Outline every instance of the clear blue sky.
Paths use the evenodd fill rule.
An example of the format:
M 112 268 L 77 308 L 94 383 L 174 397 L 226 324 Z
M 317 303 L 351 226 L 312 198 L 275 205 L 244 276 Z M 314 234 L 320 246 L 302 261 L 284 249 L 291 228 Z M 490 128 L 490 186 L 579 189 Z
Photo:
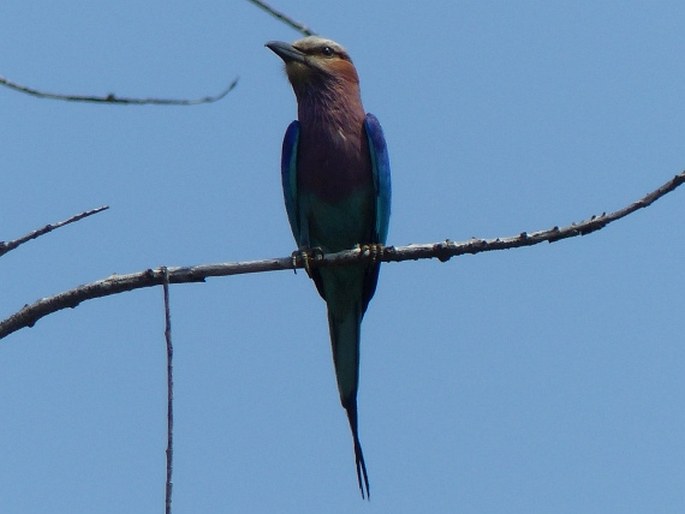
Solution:
M 678 190 L 653 206 L 593 235 L 537 247 L 452 259 L 383 265 L 378 290 L 363 324 L 360 429 L 371 480 L 371 503 L 359 499 L 351 440 L 335 386 L 324 306 L 306 275 L 285 272 L 216 279 L 203 284 L 172 286 L 176 382 L 175 512 L 382 513 L 685 513 L 685 348 L 682 330 L 685 307 L 685 190 Z M 156 267 L 286 256 L 294 249 L 280 191 L 279 158 L 282 134 L 295 115 L 295 102 L 278 58 L 262 46 L 268 39 L 296 40 L 300 35 L 246 2 L 118 2 L 5 0 L 0 7 L 0 74 L 16 81 L 56 92 L 192 98 L 218 92 L 238 75 L 240 85 L 220 103 L 195 107 L 120 107 L 45 101 L 1 89 L 0 241 L 105 203 L 111 210 L 29 243 L 0 259 L 0 319 L 35 300 L 109 275 Z M 684 2 L 326 2 L 306 0 L 273 4 L 348 48 L 360 72 L 364 104 L 384 125 L 393 169 L 393 207 L 390 244 L 505 236 L 569 223 L 626 205 L 685 169 Z M 51 316 L 0 341 L 0 513 L 162 513 L 164 488 L 165 386 L 162 293 L 157 287 L 96 300 Z

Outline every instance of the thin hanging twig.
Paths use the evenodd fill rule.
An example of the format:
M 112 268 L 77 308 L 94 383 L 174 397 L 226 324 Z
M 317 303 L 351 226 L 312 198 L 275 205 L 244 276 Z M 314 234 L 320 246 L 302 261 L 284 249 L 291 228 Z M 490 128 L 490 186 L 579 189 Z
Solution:
M 174 419 L 173 408 L 173 352 L 169 292 L 169 273 L 166 267 L 161 268 L 163 279 L 163 288 L 165 319 L 165 335 L 167 355 L 167 437 L 166 460 L 165 514 L 171 514 L 172 493 L 173 485 L 172 481 L 173 461 L 173 423 Z

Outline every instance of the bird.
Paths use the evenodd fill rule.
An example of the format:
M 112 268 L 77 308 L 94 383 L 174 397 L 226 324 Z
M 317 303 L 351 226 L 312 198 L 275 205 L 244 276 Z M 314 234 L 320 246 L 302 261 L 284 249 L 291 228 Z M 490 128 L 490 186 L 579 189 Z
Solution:
M 317 36 L 308 36 L 291 43 L 271 40 L 264 45 L 284 61 L 286 74 L 296 96 L 298 117 L 287 128 L 282 145 L 281 176 L 287 215 L 299 251 L 307 258 L 314 251 L 326 253 L 357 248 L 370 248 L 374 255 L 386 242 L 390 215 L 391 193 L 390 166 L 385 138 L 380 123 L 374 115 L 365 113 L 361 99 L 358 73 L 346 49 L 335 41 Z M 357 479 L 362 498 L 370 498 L 369 481 L 359 436 L 357 400 L 359 377 L 361 321 L 375 292 L 381 264 L 374 259 L 369 263 L 330 267 L 305 267 L 326 304 L 334 365 L 341 403 L 346 412 L 353 439 Z

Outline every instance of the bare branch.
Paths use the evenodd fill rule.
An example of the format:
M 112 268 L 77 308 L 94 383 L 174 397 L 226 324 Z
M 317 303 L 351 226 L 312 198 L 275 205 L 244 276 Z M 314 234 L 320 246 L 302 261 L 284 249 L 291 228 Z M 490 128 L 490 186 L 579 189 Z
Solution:
M 472 239 L 466 242 L 455 243 L 449 240 L 440 243 L 417 245 L 411 245 L 401 248 L 385 248 L 381 261 L 399 261 L 411 259 L 432 258 L 437 258 L 444 262 L 455 256 L 480 253 L 484 251 L 501 250 L 535 245 L 546 241 L 550 243 L 572 237 L 586 235 L 601 229 L 607 225 L 651 204 L 668 193 L 674 190 L 685 182 L 685 170 L 656 190 L 646 195 L 642 198 L 623 208 L 608 214 L 595 215 L 581 222 L 560 228 L 556 226 L 550 229 L 530 233 L 523 232 L 516 236 L 486 240 L 482 239 Z
M 609 224 L 653 203 L 685 182 L 685 170 L 654 191 L 626 207 L 609 214 L 603 213 L 576 224 L 533 232 L 523 232 L 515 236 L 492 239 L 473 239 L 462 242 L 447 241 L 427 244 L 417 244 L 401 247 L 386 247 L 375 253 L 364 247 L 316 257 L 310 266 L 340 265 L 374 260 L 388 262 L 436 258 L 444 262 L 455 256 L 529 246 L 547 241 L 551 243 L 564 239 L 588 234 L 601 229 Z M 302 268 L 304 263 L 301 257 L 283 257 L 263 260 L 216 264 L 207 264 L 188 267 L 160 268 L 124 275 L 116 275 L 49 297 L 41 299 L 31 305 L 26 306 L 0 323 L 0 339 L 22 328 L 33 326 L 39 319 L 62 309 L 73 308 L 83 301 L 141 288 L 163 284 L 168 279 L 169 283 L 203 282 L 208 277 L 223 276 Z
M 16 83 L 4 77 L 0 76 L 0 84 L 16 91 L 40 98 L 79 102 L 101 103 L 106 104 L 141 105 L 171 105 L 186 106 L 217 102 L 223 98 L 231 91 L 235 88 L 238 82 L 238 78 L 234 79 L 225 90 L 214 96 L 207 96 L 195 99 L 172 99 L 150 98 L 141 98 L 119 97 L 112 93 L 105 96 L 77 95 L 50 93 Z
M 265 11 L 272 16 L 293 28 L 306 36 L 317 35 L 314 31 L 305 25 L 294 20 L 285 14 L 275 9 L 262 0 L 248 0 L 252 3 Z
M 0 256 L 5 254 L 23 244 L 31 240 L 35 239 L 56 229 L 85 218 L 108 209 L 110 206 L 101 206 L 101 207 L 86 211 L 54 224 L 49 224 L 42 228 L 29 233 L 15 240 L 7 242 L 0 241 Z

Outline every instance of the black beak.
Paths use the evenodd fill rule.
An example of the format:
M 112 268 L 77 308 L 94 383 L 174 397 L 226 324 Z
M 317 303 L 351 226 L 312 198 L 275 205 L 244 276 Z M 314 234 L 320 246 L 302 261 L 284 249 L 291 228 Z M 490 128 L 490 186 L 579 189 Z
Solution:
M 278 55 L 286 64 L 290 62 L 296 62 L 305 63 L 306 54 L 295 48 L 291 44 L 279 41 L 269 41 L 264 45 Z

